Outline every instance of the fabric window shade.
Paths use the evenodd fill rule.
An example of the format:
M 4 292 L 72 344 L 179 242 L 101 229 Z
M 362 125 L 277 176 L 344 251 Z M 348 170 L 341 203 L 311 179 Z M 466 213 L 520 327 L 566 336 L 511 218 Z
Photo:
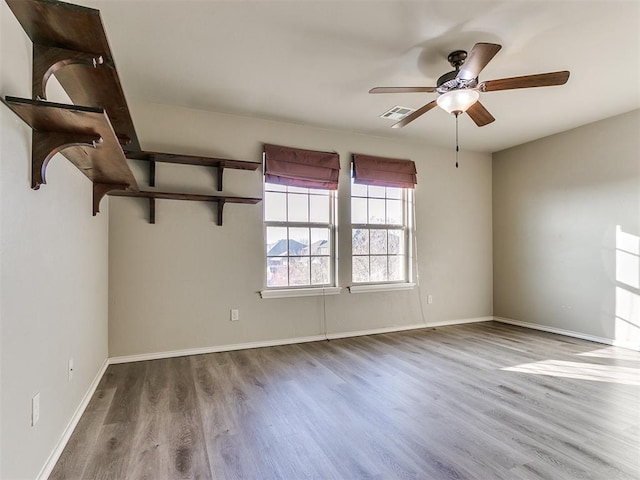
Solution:
M 353 167 L 354 183 L 377 186 L 408 188 L 414 188 L 417 181 L 417 174 L 415 163 L 410 160 L 389 158 L 358 154 L 353 154 Z
M 338 153 L 313 151 L 274 145 L 264 144 L 265 160 L 265 182 L 298 187 L 337 190 L 340 165 Z

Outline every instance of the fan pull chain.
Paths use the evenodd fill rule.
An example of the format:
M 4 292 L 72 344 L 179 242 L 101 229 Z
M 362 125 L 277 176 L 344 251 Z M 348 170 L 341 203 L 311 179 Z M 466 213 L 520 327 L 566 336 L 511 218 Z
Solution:
M 456 168 L 460 167 L 459 166 L 458 162 L 459 148 L 459 143 L 458 126 L 458 122 L 459 112 L 454 112 L 455 115 L 456 125 Z

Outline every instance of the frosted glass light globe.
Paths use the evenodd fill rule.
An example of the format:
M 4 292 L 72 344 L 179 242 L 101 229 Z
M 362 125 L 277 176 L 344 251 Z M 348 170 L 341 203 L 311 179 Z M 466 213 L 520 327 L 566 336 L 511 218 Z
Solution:
M 458 90 L 453 90 L 440 95 L 437 99 L 437 105 L 448 113 L 462 113 L 478 101 L 480 95 L 477 90 L 465 89 L 460 89 Z

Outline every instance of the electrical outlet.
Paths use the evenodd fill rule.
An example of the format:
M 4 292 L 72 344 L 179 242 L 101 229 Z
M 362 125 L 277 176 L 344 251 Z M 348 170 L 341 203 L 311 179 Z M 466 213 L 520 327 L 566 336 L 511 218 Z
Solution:
M 70 381 L 73 379 L 74 367 L 74 362 L 73 358 L 70 358 L 68 361 L 68 381 Z
M 239 310 L 237 309 L 231 309 L 231 321 L 238 321 L 239 319 Z
M 428 304 L 432 304 L 433 302 L 433 297 L 432 295 L 428 295 L 427 298 L 427 302 Z
M 38 423 L 40 414 L 40 395 L 41 394 L 37 393 L 33 396 L 31 404 L 31 425 L 34 426 Z

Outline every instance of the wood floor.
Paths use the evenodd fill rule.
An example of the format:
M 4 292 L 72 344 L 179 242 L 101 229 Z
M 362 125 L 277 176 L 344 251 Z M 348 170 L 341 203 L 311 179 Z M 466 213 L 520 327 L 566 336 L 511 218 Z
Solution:
M 51 479 L 435 479 L 517 480 L 522 479 L 640 479 L 640 353 L 556 335 L 490 322 L 373 336 L 116 365 L 110 366 L 53 472 Z

